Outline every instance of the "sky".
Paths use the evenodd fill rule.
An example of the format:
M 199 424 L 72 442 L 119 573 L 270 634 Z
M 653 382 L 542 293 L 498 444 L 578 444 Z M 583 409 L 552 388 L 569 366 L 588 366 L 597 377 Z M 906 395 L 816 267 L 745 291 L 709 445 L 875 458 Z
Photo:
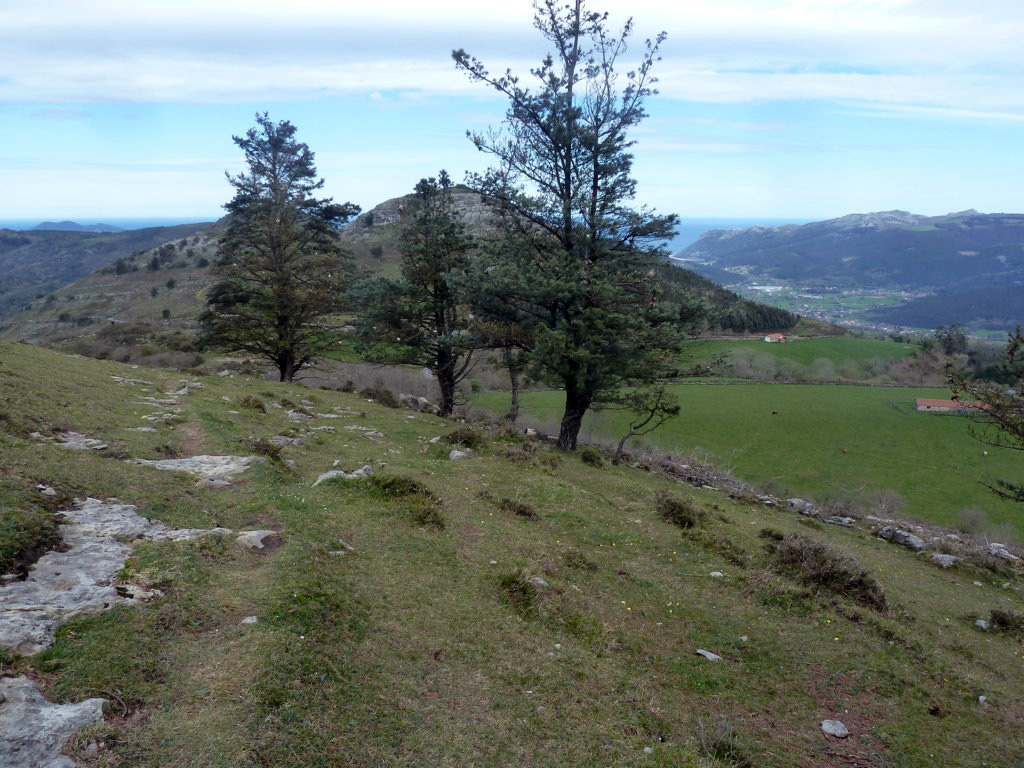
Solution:
M 495 70 L 528 74 L 548 50 L 533 24 L 530 0 L 391 0 L 382 4 L 338 0 L 0 0 L 0 219 L 217 218 L 232 192 L 223 174 L 241 170 L 241 157 L 231 138 L 251 128 L 257 111 L 293 123 L 314 153 L 329 196 L 367 208 L 411 190 L 417 180 L 446 168 L 455 179 L 488 166 L 464 134 L 500 125 L 506 105 L 498 96 L 454 69 L 450 51 L 462 47 Z M 1010 0 L 589 0 L 618 27 L 632 14 L 636 26 L 633 53 L 646 37 L 668 32 L 656 71 L 659 93 L 646 104 L 650 117 L 634 130 L 637 203 L 689 218 L 825 219 L 853 212 L 898 209 L 933 215 L 970 208 L 989 212 L 1024 211 L 1024 2 Z

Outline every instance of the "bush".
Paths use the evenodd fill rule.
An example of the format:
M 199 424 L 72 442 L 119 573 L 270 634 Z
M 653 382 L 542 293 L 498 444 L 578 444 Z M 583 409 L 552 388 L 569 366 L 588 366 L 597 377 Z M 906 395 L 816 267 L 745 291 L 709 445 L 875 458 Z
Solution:
M 1016 634 L 1024 634 L 1024 613 L 1010 610 L 996 609 L 992 609 L 990 615 L 990 624 L 992 628 L 1001 631 Z
M 591 447 L 585 447 L 580 452 L 580 458 L 583 463 L 590 466 L 599 468 L 604 466 L 604 459 L 600 451 Z
M 0 575 L 12 573 L 25 574 L 30 566 L 41 556 L 61 543 L 61 538 L 56 518 L 52 513 L 32 510 L 7 509 L 0 512 Z
M 531 505 L 512 499 L 506 498 L 502 498 L 499 503 L 499 508 L 504 512 L 529 519 L 538 519 L 539 515 Z
M 372 495 L 388 501 L 397 502 L 396 508 L 416 525 L 441 529 L 445 527 L 441 501 L 426 485 L 416 479 L 404 476 L 388 475 L 371 475 L 351 482 L 363 488 Z
M 799 534 L 791 534 L 779 540 L 771 536 L 767 548 L 776 566 L 783 572 L 796 578 L 807 586 L 817 586 L 862 603 L 878 610 L 885 610 L 887 604 L 885 596 L 880 586 L 855 559 L 834 550 L 824 543 L 812 541 Z
M 401 403 L 391 391 L 385 387 L 381 381 L 377 381 L 373 386 L 366 387 L 359 391 L 361 395 L 376 402 L 377 403 L 386 407 L 397 409 L 401 407 Z
M 239 405 L 244 408 L 255 410 L 261 413 L 266 413 L 266 408 L 264 402 L 260 399 L 254 396 L 246 395 L 239 401 Z
M 260 437 L 250 437 L 246 442 L 248 447 L 253 453 L 267 458 L 273 462 L 278 463 L 282 462 L 282 456 L 283 446 L 266 438 Z
M 662 491 L 658 497 L 656 507 L 659 514 L 665 521 L 684 529 L 690 529 L 702 523 L 707 513 L 695 507 L 691 501 L 670 496 Z
M 477 430 L 467 427 L 462 427 L 442 437 L 442 440 L 449 445 L 467 448 L 476 451 L 483 447 L 486 441 L 485 437 Z
M 521 570 L 501 576 L 498 581 L 498 586 L 502 593 L 503 600 L 522 616 L 529 618 L 536 616 L 539 599 L 539 594 L 536 586 L 530 579 L 525 571 Z

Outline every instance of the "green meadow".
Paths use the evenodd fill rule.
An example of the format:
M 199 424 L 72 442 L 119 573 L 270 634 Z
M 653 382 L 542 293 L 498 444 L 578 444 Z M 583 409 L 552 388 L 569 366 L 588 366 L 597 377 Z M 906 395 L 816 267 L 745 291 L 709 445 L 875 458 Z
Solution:
M 677 384 L 674 389 L 682 406 L 682 414 L 645 439 L 651 448 L 709 455 L 712 461 L 751 483 L 771 483 L 775 493 L 802 495 L 820 500 L 832 498 L 855 499 L 893 489 L 907 500 L 905 515 L 955 527 L 963 509 L 983 509 L 992 523 L 1010 525 L 1018 538 L 1024 538 L 1024 509 L 998 499 L 978 481 L 1024 475 L 1020 453 L 986 447 L 969 436 L 970 418 L 912 411 L 914 397 L 949 398 L 947 389 L 738 383 L 730 384 Z M 524 393 L 523 409 L 542 423 L 558 423 L 563 395 L 558 391 Z M 625 433 L 626 414 L 607 410 L 590 416 L 583 433 L 604 440 L 616 439 Z M 508 393 L 490 392 L 477 396 L 476 407 L 502 413 L 507 407 Z M 800 345 L 762 345 L 782 350 Z
M 898 343 L 886 340 L 849 337 L 823 337 L 780 343 L 767 343 L 760 339 L 742 340 L 712 340 L 696 342 L 689 347 L 689 355 L 696 360 L 707 360 L 740 349 L 749 349 L 803 365 L 808 365 L 820 359 L 826 359 L 837 365 L 848 363 L 861 365 L 873 360 L 894 362 L 915 354 L 920 348 L 911 344 Z

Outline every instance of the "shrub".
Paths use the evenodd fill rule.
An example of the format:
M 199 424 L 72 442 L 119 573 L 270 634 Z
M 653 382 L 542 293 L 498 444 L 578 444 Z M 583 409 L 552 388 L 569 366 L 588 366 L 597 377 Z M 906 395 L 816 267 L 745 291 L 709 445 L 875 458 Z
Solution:
M 498 581 L 498 586 L 501 591 L 503 600 L 507 603 L 520 615 L 528 618 L 536 615 L 539 601 L 539 596 L 537 588 L 523 569 L 500 577 Z
M 383 406 L 397 409 L 401 407 L 401 403 L 390 390 L 385 387 L 381 381 L 377 381 L 373 386 L 366 387 L 359 391 L 361 395 Z
M 367 490 L 370 494 L 389 501 L 396 502 L 397 509 L 414 523 L 421 526 L 441 529 L 445 527 L 441 501 L 426 485 L 416 479 L 404 476 L 388 475 L 371 475 L 352 482 Z
M 247 446 L 253 453 L 267 458 L 273 462 L 278 463 L 282 461 L 282 456 L 283 446 L 266 438 L 260 437 L 251 437 L 246 440 Z
M 706 755 L 735 768 L 753 768 L 754 763 L 739 741 L 731 724 L 725 720 L 721 720 L 715 727 L 713 733 L 709 734 L 704 731 L 703 723 L 699 723 L 701 749 L 702 748 Z
M 264 402 L 260 399 L 254 396 L 246 395 L 239 401 L 239 405 L 244 408 L 255 410 L 262 413 L 266 413 L 266 408 Z
M 513 499 L 506 498 L 502 498 L 499 503 L 499 508 L 504 512 L 529 519 L 537 519 L 539 516 L 535 509 L 530 505 Z
M 30 566 L 44 554 L 60 544 L 61 538 L 56 518 L 52 513 L 32 510 L 8 509 L 0 512 L 0 575 L 11 573 L 25 574 Z
M 574 569 L 592 572 L 597 570 L 598 566 L 588 558 L 579 549 L 570 549 L 563 552 L 562 557 L 564 563 L 566 567 Z
M 706 516 L 705 512 L 695 507 L 691 501 L 670 496 L 662 491 L 658 496 L 656 508 L 663 520 L 684 529 L 690 529 L 700 524 Z
M 866 571 L 857 560 L 834 550 L 824 543 L 813 541 L 799 534 L 791 534 L 779 540 L 772 539 L 766 546 L 776 566 L 783 572 L 796 578 L 806 585 L 819 587 L 862 603 L 878 610 L 886 610 L 886 599 L 881 587 Z
M 486 441 L 484 436 L 477 430 L 467 427 L 462 427 L 442 437 L 444 442 L 454 446 L 468 448 L 472 450 L 478 450 L 484 446 Z
M 580 458 L 583 463 L 590 466 L 599 468 L 604 466 L 604 459 L 600 451 L 591 447 L 585 447 L 580 452 Z
M 990 624 L 992 628 L 1001 631 L 1016 634 L 1024 634 L 1024 613 L 1010 610 L 996 609 L 992 609 L 990 615 Z

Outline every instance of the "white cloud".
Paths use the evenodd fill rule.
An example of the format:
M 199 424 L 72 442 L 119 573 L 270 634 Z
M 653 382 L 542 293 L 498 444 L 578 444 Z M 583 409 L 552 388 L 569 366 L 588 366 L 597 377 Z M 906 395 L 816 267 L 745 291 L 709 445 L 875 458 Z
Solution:
M 394 0 L 386 4 L 339 3 L 333 0 L 295 0 L 286 4 L 264 0 L 133 2 L 126 0 L 7 0 L 0 12 L 0 101 L 29 103 L 152 102 L 232 103 L 313 98 L 353 92 L 423 91 L 429 94 L 486 96 L 486 91 L 455 71 L 448 57 L 451 47 L 464 46 L 499 71 L 507 65 L 525 73 L 544 48 L 531 24 L 529 0 L 482 4 L 474 0 Z M 664 97 L 689 101 L 740 102 L 761 100 L 838 99 L 983 111 L 1013 111 L 1024 107 L 1024 10 L 1012 0 L 978 0 L 969 4 L 947 0 L 700 0 L 671 4 L 656 0 L 595 0 L 593 7 L 608 7 L 620 21 L 626 11 L 636 15 L 640 37 L 665 28 L 670 35 L 658 73 Z

